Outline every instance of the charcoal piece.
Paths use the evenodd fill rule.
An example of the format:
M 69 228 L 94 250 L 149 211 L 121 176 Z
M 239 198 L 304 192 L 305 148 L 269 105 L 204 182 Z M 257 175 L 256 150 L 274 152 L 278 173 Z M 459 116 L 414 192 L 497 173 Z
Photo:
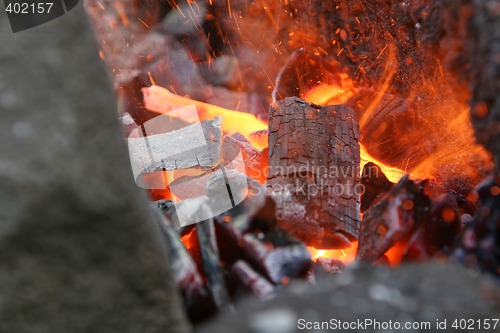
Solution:
M 294 51 L 280 71 L 277 77 L 272 95 L 274 101 L 282 100 L 288 97 L 296 96 L 303 97 L 308 91 L 321 84 L 326 84 L 337 85 L 342 81 L 338 74 L 340 67 L 338 63 L 328 62 L 313 53 L 302 48 Z
M 242 160 L 244 163 L 244 169 L 247 175 L 247 176 L 260 182 L 260 183 L 264 183 L 266 179 L 265 171 L 268 165 L 268 150 L 267 148 L 261 151 L 255 148 L 245 137 L 238 133 L 231 136 L 225 136 L 222 142 L 221 149 L 221 157 L 224 163 L 230 163 L 236 160 L 236 159 L 241 152 L 242 156 Z
M 454 256 L 467 266 L 477 267 L 483 271 L 489 272 L 500 279 L 500 180 L 500 176 L 488 180 L 481 185 L 478 191 L 480 197 L 479 199 L 481 204 L 471 223 L 468 224 L 463 234 L 459 245 L 454 254 Z
M 452 246 L 461 230 L 461 225 L 458 202 L 452 194 L 443 194 L 432 201 L 431 208 L 427 217 L 424 221 L 425 236 L 428 250 L 432 253 L 438 250 L 442 250 L 446 247 Z
M 180 289 L 181 289 L 188 312 L 191 308 L 195 307 L 197 302 L 207 302 L 207 292 L 205 288 L 203 280 L 194 261 L 181 240 L 178 234 L 173 228 L 170 221 L 157 209 L 154 209 L 155 215 L 160 226 L 165 243 L 168 246 L 170 262 L 174 279 Z
M 232 308 L 229 297 L 220 261 L 215 232 L 213 218 L 199 223 L 196 226 L 196 234 L 199 242 L 199 246 L 201 254 L 203 268 L 205 277 L 207 281 L 207 288 L 219 312 L 223 313 L 228 309 Z
M 382 196 L 386 193 L 390 191 L 394 184 L 387 179 L 381 168 L 377 165 L 371 162 L 364 165 L 361 178 L 361 183 L 364 187 L 364 191 L 361 197 L 361 211 L 364 212 Z
M 359 173 L 360 154 L 358 141 L 359 132 L 353 109 L 343 105 L 323 107 L 314 106 L 299 98 L 293 97 L 275 103 L 271 108 L 269 126 L 269 168 L 267 185 L 277 203 L 277 218 L 278 224 L 308 245 L 318 248 L 344 248 L 350 245 L 350 241 L 356 240 L 358 235 L 360 202 L 359 193 L 360 178 Z
M 254 270 L 249 264 L 242 260 L 238 260 L 232 267 L 230 273 L 232 280 L 236 282 L 237 287 L 246 289 L 252 293 L 260 298 L 266 299 L 274 295 L 275 291 L 275 287 L 265 278 Z
M 232 222 L 222 222 L 216 224 L 219 244 L 221 251 L 221 259 L 227 263 L 233 263 L 241 259 L 245 260 L 275 284 L 280 284 L 288 281 L 292 278 L 306 276 L 312 262 L 310 255 L 305 245 L 301 242 L 291 237 L 283 230 L 279 228 L 275 228 L 271 231 L 263 232 L 256 230 L 252 231 L 247 229 L 243 230 L 240 226 L 249 224 L 244 222 L 242 223 L 236 220 Z M 247 219 L 241 216 L 239 218 Z
M 199 167 L 203 169 L 210 169 L 215 165 L 219 157 L 221 135 L 221 118 L 217 117 L 216 118 L 193 124 L 183 128 L 169 132 L 150 135 L 144 137 L 139 133 L 140 137 L 128 139 L 129 151 L 130 155 L 134 157 L 136 168 L 144 173 L 148 173 L 160 170 L 173 170 L 186 168 Z
M 408 236 L 421 224 L 423 216 L 428 205 L 428 200 L 423 194 L 420 188 L 406 175 L 375 205 L 368 209 L 364 214 L 359 233 L 359 243 L 356 258 L 362 261 L 372 263 L 378 259 L 392 246 L 397 242 Z
M 430 208 L 418 230 L 411 237 L 408 242 L 407 249 L 403 259 L 410 261 L 426 261 L 438 256 L 443 255 L 447 256 L 452 253 L 452 249 L 456 242 L 461 230 L 462 223 L 460 219 L 459 208 L 457 201 L 453 195 L 445 193 L 435 198 L 430 204 Z
M 422 181 L 418 184 L 423 190 L 425 195 L 427 195 L 431 200 L 435 200 L 439 197 L 444 194 L 449 194 L 455 199 L 458 206 L 459 211 L 459 215 L 469 214 L 470 215 L 475 215 L 477 210 L 477 204 L 476 200 L 472 199 L 471 200 L 472 196 L 465 195 L 457 192 L 453 190 L 448 190 L 443 186 L 436 183 L 428 179 Z
M 282 246 L 271 246 L 272 242 L 262 242 L 257 236 L 250 234 L 245 234 L 243 238 L 244 243 L 247 248 L 247 252 L 252 256 L 261 267 L 270 280 L 276 284 L 282 283 L 286 284 L 288 279 L 292 277 L 303 277 L 307 268 L 310 266 L 310 256 L 304 245 L 297 244 Z
M 161 199 L 163 200 L 159 200 L 151 202 L 150 201 L 150 206 L 154 209 L 159 208 L 169 221 L 176 220 L 177 220 L 174 201 L 166 199 Z

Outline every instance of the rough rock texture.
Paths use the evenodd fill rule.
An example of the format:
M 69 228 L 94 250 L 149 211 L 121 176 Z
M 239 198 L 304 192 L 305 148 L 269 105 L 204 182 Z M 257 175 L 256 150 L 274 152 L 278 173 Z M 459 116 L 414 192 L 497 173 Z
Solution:
M 65 16 L 28 31 L 12 34 L 5 13 L 0 13 L 0 60 L 2 68 L 0 78 L 0 332 L 76 332 L 187 332 L 176 289 L 171 279 L 165 246 L 161 242 L 158 226 L 150 218 L 145 201 L 134 184 L 124 142 L 120 137 L 115 101 L 108 78 L 99 62 L 97 49 L 80 5 Z
M 382 266 L 373 267 L 361 266 L 351 267 L 341 274 L 319 278 L 314 285 L 292 285 L 286 293 L 268 302 L 250 301 L 240 305 L 237 311 L 197 329 L 197 333 L 217 332 L 222 333 L 234 333 L 236 326 L 239 333 L 258 333 L 327 332 L 336 330 L 320 329 L 298 330 L 299 318 L 309 322 L 318 322 L 336 319 L 343 321 L 363 321 L 367 318 L 379 321 L 406 322 L 431 322 L 431 330 L 420 329 L 413 332 L 457 332 L 451 327 L 455 318 L 497 318 L 500 311 L 500 288 L 489 279 L 455 264 L 428 263 L 424 265 L 406 265 L 395 270 Z M 350 330 L 337 330 L 341 332 L 389 332 L 389 329 L 377 329 L 373 327 L 355 327 Z M 447 330 L 436 330 L 436 319 L 442 320 L 447 319 Z

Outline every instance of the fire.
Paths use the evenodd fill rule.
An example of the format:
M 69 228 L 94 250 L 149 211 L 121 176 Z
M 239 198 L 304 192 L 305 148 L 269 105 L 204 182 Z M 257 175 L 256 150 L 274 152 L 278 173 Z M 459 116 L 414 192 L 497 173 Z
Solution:
M 472 172 L 469 163 L 472 156 L 477 156 L 484 161 L 488 160 L 488 156 L 480 146 L 474 144 L 472 138 L 472 129 L 467 117 L 469 111 L 468 107 L 451 98 L 451 105 L 442 105 L 436 101 L 427 112 L 433 112 L 432 118 L 442 120 L 442 127 L 430 129 L 427 125 L 420 129 L 422 139 L 428 136 L 454 132 L 456 136 L 445 137 L 435 150 L 410 169 L 403 162 L 399 167 L 387 164 L 370 155 L 369 151 L 361 144 L 361 166 L 369 162 L 377 163 L 390 181 L 397 182 L 408 172 L 412 178 L 425 179 L 430 178 L 439 182 L 443 166 L 454 166 L 466 174 Z M 164 88 L 155 85 L 143 90 L 145 104 L 147 109 L 160 113 L 167 113 L 171 116 L 176 117 L 188 122 L 198 121 L 174 110 L 189 105 L 196 105 L 198 112 L 199 120 L 210 119 L 220 115 L 223 119 L 222 128 L 224 134 L 229 135 L 239 132 L 247 138 L 253 146 L 261 150 L 267 147 L 268 143 L 263 137 L 268 137 L 261 131 L 266 131 L 268 127 L 267 123 L 248 113 L 223 108 L 176 95 Z M 328 104 L 344 104 L 359 91 L 348 77 L 345 76 L 341 86 L 335 86 L 320 84 L 307 92 L 301 97 L 312 103 L 323 105 Z M 314 262 L 324 258 L 335 258 L 347 265 L 355 260 L 357 248 L 357 242 L 353 242 L 349 248 L 338 250 L 318 249 L 307 247 Z M 402 260 L 405 244 L 397 244 L 388 250 L 385 256 L 391 266 L 398 265 Z M 460 112 L 452 119 L 446 116 L 445 111 L 449 112 L 451 106 Z M 380 103 L 380 99 L 375 99 L 369 107 L 367 112 L 373 112 L 377 108 L 373 103 Z M 182 238 L 187 247 L 191 246 L 189 235 Z M 172 198 L 171 194 L 162 192 L 155 194 Z M 425 143 L 415 142 L 416 147 Z M 363 117 L 361 125 L 367 118 Z
M 352 263 L 355 259 L 357 248 L 357 242 L 352 242 L 350 247 L 344 249 L 338 250 L 327 250 L 323 249 L 319 250 L 312 247 L 308 247 L 311 257 L 314 261 L 318 261 L 321 258 L 332 258 L 337 259 L 341 261 L 345 264 Z
M 221 116 L 223 120 L 222 125 L 222 130 L 225 134 L 230 135 L 238 132 L 244 135 L 256 148 L 261 149 L 265 148 L 262 144 L 262 140 L 255 138 L 252 134 L 259 131 L 267 130 L 268 126 L 267 123 L 257 118 L 252 114 L 226 109 L 218 106 L 205 103 L 194 100 L 174 94 L 162 87 L 154 85 L 143 89 L 144 102 L 147 109 L 163 114 L 166 113 L 170 116 L 179 118 L 187 122 L 193 122 L 198 120 L 187 117 L 181 112 L 177 112 L 174 110 L 191 105 L 195 105 L 197 109 L 200 121 L 211 119 L 217 116 Z
M 186 234 L 181 237 L 181 240 L 188 250 L 193 247 L 195 246 L 197 241 L 193 235 L 194 235 L 194 230 L 195 230 L 194 228 Z
M 457 180 L 467 182 L 467 187 L 475 187 L 483 175 L 477 171 L 487 172 L 491 167 L 491 158 L 484 148 L 474 142 L 473 130 L 469 119 L 470 109 L 468 105 L 469 91 L 453 81 L 453 76 L 443 68 L 411 70 L 412 74 L 425 84 L 414 85 L 408 81 L 407 95 L 399 96 L 397 87 L 392 87 L 398 72 L 397 49 L 393 40 L 380 45 L 379 53 L 370 65 L 382 68 L 378 82 L 373 82 L 368 86 L 374 92 L 358 117 L 361 133 L 361 166 L 369 162 L 377 164 L 391 182 L 398 182 L 405 173 L 418 180 L 431 179 L 445 188 Z M 266 135 L 256 135 L 269 127 L 267 123 L 248 113 L 231 110 L 176 95 L 164 88 L 154 85 L 143 89 L 144 102 L 147 109 L 160 113 L 167 113 L 188 122 L 198 121 L 173 110 L 190 105 L 196 105 L 200 121 L 222 116 L 222 131 L 228 136 L 240 131 L 253 146 L 261 150 L 267 147 Z M 312 103 L 320 105 L 347 104 L 360 93 L 364 82 L 356 82 L 347 73 L 335 73 L 342 79 L 334 85 L 329 82 L 316 82 L 316 86 L 300 92 L 300 97 Z M 347 264 L 355 260 L 357 242 L 353 242 L 348 249 L 335 250 L 308 248 L 313 260 L 317 261 L 321 258 L 335 258 Z M 253 16 L 243 17 L 234 14 L 228 2 L 229 18 L 247 21 L 238 28 L 238 34 L 243 41 L 251 41 L 256 37 L 255 45 L 264 45 L 268 39 L 260 38 L 262 31 L 252 31 Z M 317 30 L 290 29 L 288 45 L 292 50 L 304 47 L 304 41 L 316 43 Z M 385 255 L 391 265 L 398 265 L 403 257 L 404 244 L 396 244 Z M 402 101 L 406 104 L 385 117 L 380 111 L 384 111 L 384 99 L 388 96 Z M 335 40 L 331 44 L 338 46 L 337 58 L 344 52 L 351 53 L 349 47 L 341 47 L 339 42 Z M 316 45 L 313 49 L 316 55 L 328 56 L 328 52 Z M 371 60 L 366 56 L 359 65 L 358 70 L 363 71 Z M 338 29 L 337 33 L 344 42 L 348 38 L 346 29 Z M 277 9 L 265 8 L 265 15 L 270 15 L 272 11 Z M 405 64 L 411 68 L 412 59 L 405 59 Z M 391 150 L 400 152 L 390 159 Z M 276 47 L 276 54 L 281 55 L 280 47 Z M 273 15 L 269 19 L 278 26 Z M 416 116 L 405 119 L 413 111 Z M 273 78 L 264 71 L 271 83 Z M 393 123 L 385 122 L 389 117 Z M 356 21 L 361 24 L 357 16 Z

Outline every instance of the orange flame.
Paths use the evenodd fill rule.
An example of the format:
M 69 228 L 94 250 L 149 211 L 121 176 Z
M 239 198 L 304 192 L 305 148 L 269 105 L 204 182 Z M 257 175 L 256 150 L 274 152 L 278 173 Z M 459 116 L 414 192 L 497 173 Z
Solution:
M 321 258 L 332 258 L 337 259 L 341 261 L 346 265 L 353 262 L 355 259 L 357 248 L 358 243 L 353 241 L 349 247 L 344 249 L 338 250 L 323 250 L 325 249 L 319 250 L 312 247 L 308 247 L 308 252 L 309 250 L 312 260 L 317 261 Z
M 230 135 L 238 132 L 242 134 L 251 142 L 253 146 L 259 149 L 263 149 L 261 140 L 255 139 L 252 134 L 262 130 L 267 130 L 268 126 L 267 123 L 257 118 L 253 115 L 248 113 L 231 110 L 191 99 L 174 94 L 162 87 L 154 85 L 147 88 L 143 88 L 144 102 L 147 109 L 153 111 L 160 113 L 168 113 L 169 116 L 176 117 L 185 121 L 190 122 L 198 121 L 198 119 L 191 119 L 183 114 L 174 110 L 191 105 L 195 105 L 197 109 L 199 118 L 201 121 L 219 116 L 223 118 L 222 127 L 222 131 L 226 134 Z

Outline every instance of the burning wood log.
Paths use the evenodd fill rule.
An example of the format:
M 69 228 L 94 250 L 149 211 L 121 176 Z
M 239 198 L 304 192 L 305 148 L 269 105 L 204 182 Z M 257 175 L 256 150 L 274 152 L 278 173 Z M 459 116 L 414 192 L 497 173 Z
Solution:
M 390 248 L 398 241 L 410 235 L 419 226 L 422 221 L 423 210 L 429 205 L 428 200 L 423 194 L 420 188 L 406 175 L 380 201 L 365 212 L 360 229 L 358 251 L 356 256 L 358 260 L 371 263 L 377 260 Z
M 268 186 L 272 191 L 277 204 L 277 220 L 279 225 L 309 245 L 318 248 L 341 248 L 349 246 L 351 240 L 356 240 L 358 235 L 360 199 L 358 191 L 360 154 L 359 149 L 359 131 L 354 112 L 351 108 L 342 105 L 323 107 L 310 104 L 300 98 L 292 97 L 276 103 L 272 106 L 269 124 L 269 161 Z

